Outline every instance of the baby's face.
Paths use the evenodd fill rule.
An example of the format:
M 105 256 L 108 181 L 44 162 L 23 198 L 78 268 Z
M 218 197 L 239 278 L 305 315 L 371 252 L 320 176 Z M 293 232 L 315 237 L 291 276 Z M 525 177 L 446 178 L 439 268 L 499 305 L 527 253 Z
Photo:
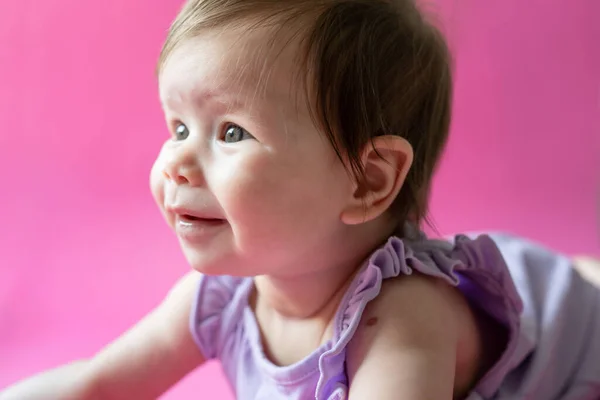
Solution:
M 337 158 L 330 144 L 316 129 L 310 117 L 302 90 L 297 90 L 295 68 L 297 45 L 287 45 L 275 62 L 265 54 L 257 54 L 270 39 L 266 31 L 251 32 L 227 28 L 216 32 L 208 32 L 181 44 L 170 57 L 159 77 L 160 95 L 171 137 L 164 145 L 152 170 L 151 190 L 168 223 L 175 231 L 185 255 L 193 268 L 205 273 L 234 275 L 291 274 L 320 267 L 317 260 L 327 260 L 326 254 L 346 229 L 340 220 L 340 215 L 353 190 L 348 174 Z

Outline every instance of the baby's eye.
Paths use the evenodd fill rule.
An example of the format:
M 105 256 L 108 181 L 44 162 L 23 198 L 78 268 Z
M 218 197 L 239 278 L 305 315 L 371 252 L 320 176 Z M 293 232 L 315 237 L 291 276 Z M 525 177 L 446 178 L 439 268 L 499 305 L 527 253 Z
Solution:
M 234 143 L 239 142 L 246 139 L 251 139 L 254 137 L 243 128 L 237 125 L 233 124 L 227 124 L 225 127 L 223 138 L 222 140 L 226 143 Z
M 189 130 L 185 124 L 181 123 L 177 123 L 174 132 L 176 141 L 177 140 L 185 140 L 189 135 Z

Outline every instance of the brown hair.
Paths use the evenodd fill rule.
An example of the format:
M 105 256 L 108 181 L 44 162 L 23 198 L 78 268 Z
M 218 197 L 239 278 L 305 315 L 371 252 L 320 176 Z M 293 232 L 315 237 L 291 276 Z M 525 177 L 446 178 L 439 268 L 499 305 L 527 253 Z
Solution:
M 447 140 L 450 122 L 452 87 L 449 51 L 443 37 L 438 29 L 424 18 L 413 0 L 188 0 L 172 25 L 161 54 L 158 67 L 159 71 L 176 46 L 183 41 L 199 34 L 202 29 L 229 24 L 258 17 L 256 27 L 270 24 L 280 30 L 286 27 L 297 26 L 303 31 L 305 51 L 301 68 L 305 76 L 305 87 L 313 115 L 339 157 L 360 181 L 364 172 L 360 157 L 363 149 L 374 137 L 384 135 L 397 135 L 405 138 L 413 146 L 414 160 L 405 182 L 390 211 L 402 223 L 409 218 L 419 224 L 427 215 L 427 201 L 433 174 Z

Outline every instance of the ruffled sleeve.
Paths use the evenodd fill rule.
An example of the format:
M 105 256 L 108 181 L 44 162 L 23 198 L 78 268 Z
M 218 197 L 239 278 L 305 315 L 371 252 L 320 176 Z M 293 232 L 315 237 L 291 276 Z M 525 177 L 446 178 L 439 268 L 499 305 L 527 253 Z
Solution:
M 202 275 L 199 280 L 190 316 L 190 330 L 195 341 L 206 360 L 220 358 L 225 347 L 228 339 L 239 326 L 243 309 L 243 302 L 235 301 L 240 299 L 240 289 L 246 279 L 227 276 L 210 276 Z
M 320 376 L 315 393 L 317 400 L 331 400 L 344 399 L 348 394 L 348 381 L 345 371 L 345 350 L 357 329 L 364 310 L 368 303 L 379 294 L 383 280 L 403 275 L 410 275 L 415 271 L 445 280 L 449 285 L 458 286 L 469 280 L 485 294 L 486 310 L 506 325 L 511 335 L 511 342 L 503 358 L 509 357 L 514 349 L 515 339 L 519 329 L 519 315 L 522 309 L 522 304 L 501 254 L 491 239 L 485 235 L 473 240 L 463 236 L 458 236 L 454 244 L 444 241 L 419 239 L 414 241 L 403 240 L 397 237 L 390 238 L 387 243 L 373 254 L 357 276 L 342 301 L 334 322 L 334 334 L 332 347 L 321 355 L 319 362 Z M 486 387 L 485 393 L 492 391 L 492 387 Z

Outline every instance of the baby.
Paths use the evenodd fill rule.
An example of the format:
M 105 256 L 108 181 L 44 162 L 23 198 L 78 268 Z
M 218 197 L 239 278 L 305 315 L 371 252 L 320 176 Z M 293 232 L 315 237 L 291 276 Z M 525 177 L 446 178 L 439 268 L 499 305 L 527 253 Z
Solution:
M 570 260 L 525 240 L 504 235 L 458 236 L 451 240 L 429 240 L 419 229 L 427 215 L 427 199 L 434 171 L 447 139 L 451 112 L 452 81 L 448 49 L 439 31 L 425 19 L 412 0 L 189 0 L 172 25 L 158 67 L 160 96 L 170 134 L 151 172 L 151 191 L 193 269 L 145 319 L 95 356 L 21 382 L 0 395 L 0 399 L 151 399 L 159 396 L 206 360 L 219 359 L 238 399 L 384 400 L 389 399 L 600 399 L 600 290 L 573 269 Z

